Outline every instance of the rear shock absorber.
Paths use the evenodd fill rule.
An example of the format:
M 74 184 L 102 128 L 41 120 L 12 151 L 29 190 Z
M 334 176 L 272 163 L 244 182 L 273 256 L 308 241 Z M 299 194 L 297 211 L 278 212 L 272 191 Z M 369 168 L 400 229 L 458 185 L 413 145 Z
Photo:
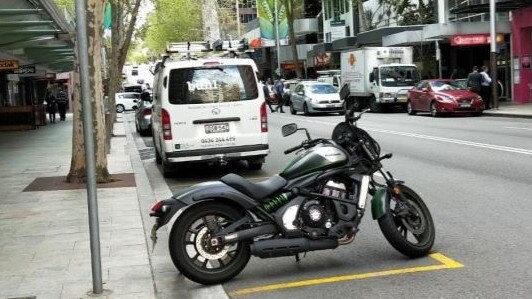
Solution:
M 261 207 L 269 213 L 276 211 L 277 209 L 287 203 L 292 199 L 293 195 L 291 192 L 286 192 L 284 193 L 280 193 L 274 196 L 269 200 L 261 206 Z

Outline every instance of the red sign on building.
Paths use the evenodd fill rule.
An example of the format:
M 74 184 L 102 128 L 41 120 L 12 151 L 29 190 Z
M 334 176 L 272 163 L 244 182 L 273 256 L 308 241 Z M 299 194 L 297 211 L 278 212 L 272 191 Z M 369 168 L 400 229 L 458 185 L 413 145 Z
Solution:
M 453 35 L 451 39 L 451 45 L 454 46 L 460 46 L 481 45 L 485 45 L 490 44 L 490 34 L 463 34 L 459 35 Z M 496 42 L 499 43 L 504 42 L 504 35 L 502 34 L 497 34 L 496 38 Z

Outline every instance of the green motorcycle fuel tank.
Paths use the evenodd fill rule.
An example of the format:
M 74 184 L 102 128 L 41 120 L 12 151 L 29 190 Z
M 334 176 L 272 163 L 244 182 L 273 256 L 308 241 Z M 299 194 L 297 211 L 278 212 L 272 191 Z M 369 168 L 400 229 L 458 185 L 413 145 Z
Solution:
M 349 157 L 345 151 L 331 144 L 323 144 L 303 151 L 298 154 L 279 175 L 288 180 L 293 179 L 308 174 L 319 171 L 322 171 L 347 165 L 349 162 Z

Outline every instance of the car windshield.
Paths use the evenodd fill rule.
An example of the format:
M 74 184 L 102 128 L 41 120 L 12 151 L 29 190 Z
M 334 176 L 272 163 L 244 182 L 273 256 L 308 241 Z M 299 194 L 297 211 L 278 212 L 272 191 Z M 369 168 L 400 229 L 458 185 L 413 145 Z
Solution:
M 242 101 L 256 99 L 259 95 L 254 72 L 251 66 L 247 65 L 219 65 L 211 67 L 199 67 L 174 69 L 170 71 L 169 88 L 169 99 L 170 103 L 179 105 L 186 104 L 200 104 Z
M 316 84 L 310 86 L 310 91 L 315 94 L 330 94 L 339 92 L 331 85 L 325 84 Z
M 405 86 L 414 86 L 420 79 L 419 72 L 415 66 L 389 66 L 380 68 L 380 71 L 382 86 L 392 87 Z
M 430 83 L 432 90 L 436 91 L 440 91 L 455 90 L 463 89 L 464 88 L 457 83 L 458 82 L 448 81 L 432 81 Z

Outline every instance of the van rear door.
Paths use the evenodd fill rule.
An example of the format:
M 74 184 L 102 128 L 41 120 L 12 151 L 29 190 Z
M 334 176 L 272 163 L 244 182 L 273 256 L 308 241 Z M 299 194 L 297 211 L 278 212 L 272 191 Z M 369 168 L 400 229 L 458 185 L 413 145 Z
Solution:
M 169 110 L 172 126 L 172 139 L 174 151 L 207 149 L 226 147 L 233 147 L 262 144 L 266 142 L 266 133 L 261 132 L 261 123 L 260 110 L 264 100 L 260 101 L 260 96 L 254 71 L 251 65 L 225 64 L 218 62 L 206 62 L 202 65 L 193 67 L 172 69 L 169 73 L 168 92 Z

